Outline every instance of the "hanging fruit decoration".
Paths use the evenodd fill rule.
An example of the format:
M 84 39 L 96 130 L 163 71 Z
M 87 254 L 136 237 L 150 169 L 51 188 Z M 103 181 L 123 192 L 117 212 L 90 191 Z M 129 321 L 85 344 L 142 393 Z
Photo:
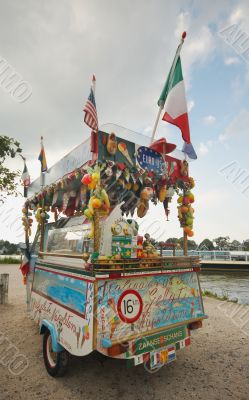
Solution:
M 181 187 L 183 191 L 183 193 L 178 197 L 177 202 L 179 204 L 178 209 L 178 218 L 180 222 L 181 226 L 188 237 L 192 237 L 194 234 L 193 230 L 194 210 L 191 204 L 194 203 L 195 199 L 194 195 L 191 191 L 191 190 L 195 185 L 194 179 L 193 178 L 189 178 L 188 182 L 184 183 L 184 186 Z M 178 189 L 178 193 L 179 195 L 179 191 Z
M 27 235 L 30 236 L 31 236 L 31 229 L 33 221 L 32 216 L 32 211 L 31 213 L 28 209 L 28 207 L 24 206 L 22 210 L 22 215 L 23 213 L 22 220 L 22 224 Z
M 162 186 L 159 191 L 159 201 L 163 203 L 166 198 L 167 194 L 167 191 L 166 186 Z
M 81 181 L 84 185 L 89 186 L 87 185 L 91 184 L 92 180 L 92 178 L 90 174 L 85 174 L 82 179 Z
M 92 238 L 94 234 L 94 210 L 101 210 L 109 213 L 110 207 L 110 203 L 109 198 L 107 193 L 101 184 L 100 173 L 100 168 L 97 164 L 93 170 L 91 167 L 86 168 L 88 173 L 83 176 L 81 182 L 91 190 L 91 195 L 87 206 L 84 211 L 84 215 L 92 222 L 92 229 L 89 235 L 90 238 Z
M 96 166 L 95 169 L 88 168 L 88 173 L 82 177 L 81 182 L 88 187 L 91 191 L 91 195 L 87 207 L 84 211 L 84 215 L 89 219 L 93 219 L 94 209 L 104 210 L 103 211 L 109 212 L 110 206 L 110 202 L 107 193 L 101 184 L 100 175 L 100 170 L 99 166 Z
M 26 202 L 23 211 L 23 224 L 26 231 L 31 235 L 32 215 L 32 210 L 38 223 L 47 222 L 49 217 L 48 212 L 53 211 L 55 221 L 61 212 L 68 216 L 79 215 L 83 214 L 92 224 L 92 231 L 89 235 L 93 237 L 94 229 L 94 216 L 98 212 L 109 213 L 111 207 L 121 204 L 121 211 L 123 215 L 133 215 L 136 209 L 138 217 L 143 218 L 148 211 L 150 201 L 155 204 L 162 203 L 167 221 L 170 212 L 169 205 L 175 191 L 178 195 L 178 216 L 181 226 L 189 237 L 193 236 L 194 209 L 191 207 L 195 199 L 192 190 L 195 185 L 194 179 L 188 176 L 187 162 L 182 162 L 180 167 L 164 174 L 159 175 L 152 171 L 135 164 L 118 162 L 108 160 L 91 162 L 66 175 L 53 184 L 46 187 Z M 117 141 L 114 134 L 109 138 L 108 147 L 108 154 L 115 155 L 118 150 Z
M 42 207 L 39 207 L 36 212 L 35 217 L 38 224 L 41 224 L 43 218 L 45 223 L 46 222 L 47 222 L 50 217 L 48 213 L 47 214 L 46 209 L 48 212 L 50 208 L 48 207 L 44 207 L 44 211 Z

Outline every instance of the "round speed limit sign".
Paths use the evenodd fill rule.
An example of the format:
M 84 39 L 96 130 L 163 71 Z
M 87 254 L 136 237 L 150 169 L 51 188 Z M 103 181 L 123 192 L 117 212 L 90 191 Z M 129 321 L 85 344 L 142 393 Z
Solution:
M 120 319 L 124 322 L 128 323 L 132 323 L 136 321 L 140 316 L 142 312 L 143 304 L 142 299 L 140 295 L 137 291 L 133 290 L 127 290 L 123 292 L 118 301 L 117 308 Z

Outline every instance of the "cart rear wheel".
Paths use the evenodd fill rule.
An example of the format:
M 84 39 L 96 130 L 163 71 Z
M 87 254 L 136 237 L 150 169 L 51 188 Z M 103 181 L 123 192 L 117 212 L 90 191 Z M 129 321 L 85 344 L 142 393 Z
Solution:
M 51 335 L 49 330 L 47 330 L 44 335 L 43 340 L 43 354 L 45 366 L 47 370 L 47 371 L 51 376 L 56 377 L 62 376 L 66 373 L 68 365 L 69 359 L 69 353 L 65 350 L 60 351 L 62 352 L 53 352 L 52 347 L 52 340 Z

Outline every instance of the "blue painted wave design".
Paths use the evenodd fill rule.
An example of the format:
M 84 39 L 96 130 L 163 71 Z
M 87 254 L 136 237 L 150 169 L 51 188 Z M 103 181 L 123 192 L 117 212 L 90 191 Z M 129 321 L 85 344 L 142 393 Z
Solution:
M 168 300 L 161 302 L 158 308 L 153 316 L 153 328 L 159 328 L 163 326 L 170 324 L 176 323 L 199 317 L 203 315 L 200 298 L 195 298 L 187 298 L 170 301 Z
M 86 298 L 87 288 L 87 282 L 77 279 L 57 274 L 47 271 L 37 269 L 35 273 L 34 285 L 33 288 L 55 300 L 59 303 L 81 313 L 83 313 L 85 309 Z
M 69 307 L 81 313 L 83 313 L 85 308 L 86 298 L 85 294 L 82 293 L 69 287 L 63 286 L 51 286 L 51 285 L 47 287 L 47 295 L 52 298 L 56 300 L 60 303 Z
M 87 283 L 84 281 L 70 277 L 65 276 L 46 271 L 40 270 L 36 270 L 36 278 L 40 281 L 48 280 L 52 280 L 58 284 L 65 283 L 65 282 L 72 287 L 79 290 L 85 290 L 86 288 Z

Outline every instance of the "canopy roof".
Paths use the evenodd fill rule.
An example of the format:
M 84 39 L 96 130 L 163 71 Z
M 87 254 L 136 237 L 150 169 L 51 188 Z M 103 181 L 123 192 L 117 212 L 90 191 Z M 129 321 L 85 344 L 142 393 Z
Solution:
M 50 167 L 46 173 L 46 186 L 48 186 L 55 183 L 63 177 L 86 164 L 87 162 L 91 161 L 93 157 L 91 149 L 91 136 L 82 143 L 77 146 L 51 167 Z M 113 132 L 120 138 L 135 143 L 136 147 L 145 146 L 149 147 L 151 142 L 151 137 L 112 123 L 105 123 L 98 130 L 110 134 Z M 176 149 L 169 153 L 167 151 L 167 157 L 170 157 L 174 160 L 185 160 L 190 161 L 189 157 L 185 153 L 178 149 Z M 39 177 L 30 184 L 28 191 L 28 196 L 31 197 L 36 193 L 38 193 L 41 189 L 41 178 Z

